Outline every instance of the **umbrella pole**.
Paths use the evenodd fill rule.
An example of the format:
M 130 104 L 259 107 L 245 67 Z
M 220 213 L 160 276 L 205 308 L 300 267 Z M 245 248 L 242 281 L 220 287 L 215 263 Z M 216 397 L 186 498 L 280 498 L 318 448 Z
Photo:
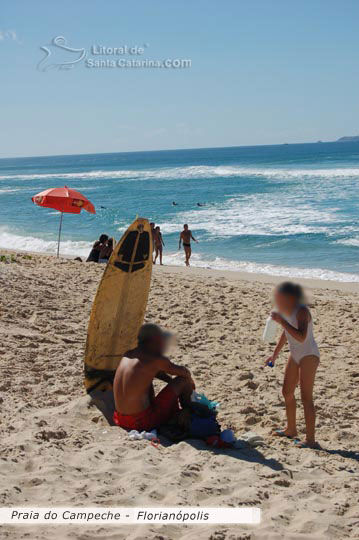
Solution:
M 57 258 L 59 258 L 60 241 L 61 235 L 62 226 L 63 218 L 63 212 L 61 212 L 61 215 L 59 228 L 58 241 L 57 254 Z

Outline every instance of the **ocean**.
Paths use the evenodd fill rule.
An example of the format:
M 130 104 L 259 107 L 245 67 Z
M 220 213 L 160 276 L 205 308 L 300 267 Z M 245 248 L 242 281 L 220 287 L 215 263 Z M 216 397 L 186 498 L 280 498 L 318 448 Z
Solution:
M 160 224 L 165 244 L 164 264 L 183 265 L 183 253 L 178 250 L 178 237 L 184 223 L 188 223 L 199 243 L 193 246 L 192 265 L 210 268 L 237 270 L 286 276 L 359 282 L 359 143 L 347 142 L 222 148 L 21 158 L 0 159 L 0 247 L 51 253 L 55 253 L 59 220 L 59 212 L 35 206 L 30 199 L 33 195 L 47 188 L 67 185 L 84 193 L 96 206 L 97 214 L 64 215 L 61 253 L 86 257 L 94 240 L 103 232 L 118 239 L 137 214 Z

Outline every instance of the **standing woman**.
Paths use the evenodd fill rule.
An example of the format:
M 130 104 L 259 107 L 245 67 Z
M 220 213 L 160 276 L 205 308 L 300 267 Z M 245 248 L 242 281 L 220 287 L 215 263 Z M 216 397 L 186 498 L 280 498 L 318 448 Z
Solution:
M 305 304 L 303 291 L 300 285 L 289 282 L 284 282 L 275 289 L 274 299 L 278 312 L 273 312 L 271 317 L 284 329 L 272 356 L 265 363 L 273 366 L 283 346 L 288 342 L 290 354 L 285 371 L 282 393 L 285 401 L 287 420 L 287 426 L 285 430 L 277 429 L 275 435 L 295 440 L 297 446 L 303 448 L 320 448 L 315 439 L 315 425 L 316 415 L 313 400 L 313 388 L 320 355 L 319 350 L 313 334 L 313 322 L 311 314 L 308 308 Z M 302 442 L 297 439 L 296 414 L 296 406 L 295 391 L 299 381 L 300 385 L 301 399 L 303 405 L 306 427 L 306 439 Z
M 152 253 L 153 265 L 155 262 L 154 258 L 155 246 L 155 237 L 156 235 L 155 224 L 154 222 L 150 222 L 151 233 L 152 241 Z
M 154 264 L 156 264 L 156 263 L 157 258 L 159 254 L 160 264 L 161 265 L 163 265 L 162 260 L 163 245 L 164 246 L 165 246 L 159 226 L 158 225 L 155 229 L 155 248 L 156 252 L 155 255 Z

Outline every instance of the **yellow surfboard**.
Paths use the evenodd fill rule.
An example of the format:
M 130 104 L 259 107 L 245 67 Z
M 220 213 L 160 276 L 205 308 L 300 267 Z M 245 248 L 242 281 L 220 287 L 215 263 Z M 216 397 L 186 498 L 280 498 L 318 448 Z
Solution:
M 85 386 L 88 392 L 94 389 L 103 390 L 111 389 L 114 375 L 121 359 L 128 350 L 136 346 L 138 332 L 143 322 L 150 287 L 152 268 L 152 238 L 150 226 L 148 220 L 139 217 L 132 223 L 116 246 L 110 259 L 98 288 L 91 312 L 88 330 L 85 355 Z

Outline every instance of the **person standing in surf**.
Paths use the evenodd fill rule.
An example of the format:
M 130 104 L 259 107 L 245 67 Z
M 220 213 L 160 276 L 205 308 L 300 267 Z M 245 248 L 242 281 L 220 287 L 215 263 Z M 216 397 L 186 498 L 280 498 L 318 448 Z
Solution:
M 163 247 L 165 246 L 160 228 L 159 226 L 156 226 L 155 231 L 155 237 L 154 239 L 156 253 L 155 251 L 154 265 L 156 263 L 158 255 L 160 260 L 160 265 L 163 265 L 162 258 L 163 251 Z
M 152 255 L 153 263 L 155 262 L 154 259 L 154 254 L 156 242 L 155 240 L 156 236 L 155 224 L 154 222 L 150 222 L 151 231 L 152 241 Z
M 182 241 L 185 253 L 185 262 L 186 266 L 190 266 L 190 258 L 192 253 L 191 246 L 191 238 L 194 242 L 198 243 L 198 242 L 193 236 L 191 230 L 189 230 L 188 225 L 189 224 L 184 224 L 184 228 L 182 232 L 180 233 L 179 244 L 179 250 L 181 247 Z

